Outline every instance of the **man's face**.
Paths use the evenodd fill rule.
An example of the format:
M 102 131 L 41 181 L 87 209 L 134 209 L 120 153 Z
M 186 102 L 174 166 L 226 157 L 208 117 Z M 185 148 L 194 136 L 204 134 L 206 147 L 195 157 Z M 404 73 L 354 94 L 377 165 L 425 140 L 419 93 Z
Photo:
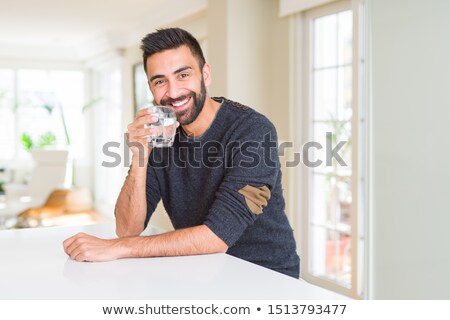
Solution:
M 186 125 L 191 123 L 197 118 L 201 111 L 205 102 L 206 96 L 206 86 L 210 84 L 209 69 L 209 65 L 205 65 L 201 71 L 197 60 L 192 54 L 190 50 L 187 46 L 178 47 L 180 48 L 167 50 L 154 54 L 147 59 L 147 74 L 149 81 L 149 86 L 155 100 L 158 105 L 172 106 L 176 110 L 177 118 L 181 125 Z

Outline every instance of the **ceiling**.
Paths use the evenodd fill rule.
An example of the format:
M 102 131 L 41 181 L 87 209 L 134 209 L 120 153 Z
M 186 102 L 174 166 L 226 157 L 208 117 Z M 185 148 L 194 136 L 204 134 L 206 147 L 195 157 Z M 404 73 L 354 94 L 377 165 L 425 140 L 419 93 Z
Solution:
M 0 58 L 16 59 L 23 59 L 31 56 L 36 59 L 57 57 L 61 60 L 83 60 L 108 48 L 115 47 L 125 47 L 135 44 L 147 33 L 162 25 L 166 25 L 195 13 L 206 8 L 207 0 L 87 0 L 66 1 L 56 0 L 0 0 Z

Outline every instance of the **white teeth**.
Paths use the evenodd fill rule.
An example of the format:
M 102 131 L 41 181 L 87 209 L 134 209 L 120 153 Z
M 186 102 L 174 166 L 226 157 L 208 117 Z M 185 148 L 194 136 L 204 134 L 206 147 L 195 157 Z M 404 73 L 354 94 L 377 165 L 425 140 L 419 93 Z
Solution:
M 175 107 L 178 107 L 186 103 L 189 99 L 190 98 L 186 98 L 185 100 L 175 103 L 173 103 L 171 104 Z

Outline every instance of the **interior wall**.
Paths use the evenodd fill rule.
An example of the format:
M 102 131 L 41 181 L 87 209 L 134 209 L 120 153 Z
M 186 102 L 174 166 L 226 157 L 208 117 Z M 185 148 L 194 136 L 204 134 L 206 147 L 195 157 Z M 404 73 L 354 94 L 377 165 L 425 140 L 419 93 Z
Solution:
M 268 62 L 263 64 L 265 70 L 268 64 L 270 72 L 268 87 L 269 97 L 269 103 L 266 107 L 265 113 L 273 122 L 277 129 L 279 140 L 290 141 L 293 139 L 290 135 L 290 107 L 292 102 L 290 98 L 292 94 L 290 86 L 290 79 L 293 72 L 292 56 L 291 29 L 291 21 L 289 17 L 278 17 L 278 5 L 277 1 L 269 1 L 270 7 L 269 20 L 270 22 L 268 36 L 270 40 L 269 47 L 269 57 Z
M 279 145 L 285 142 L 293 142 L 294 138 L 291 134 L 295 128 L 291 127 L 292 110 L 293 106 L 291 80 L 294 71 L 292 60 L 293 44 L 291 24 L 291 17 L 278 17 L 278 1 L 269 1 L 269 17 L 268 21 L 269 29 L 267 41 L 269 41 L 269 54 L 267 62 L 264 63 L 264 71 L 268 65 L 270 74 L 264 78 L 269 79 L 268 86 L 268 103 L 265 108 L 264 113 L 273 123 L 277 130 Z M 298 195 L 297 190 L 293 188 L 296 177 L 296 168 L 287 168 L 285 163 L 293 159 L 292 155 L 296 150 L 293 148 L 285 150 L 284 154 L 280 156 L 282 175 L 283 194 L 285 199 L 286 207 L 285 211 L 294 230 L 294 235 L 297 241 L 297 246 L 298 252 L 300 247 L 298 236 L 298 226 L 297 219 L 300 213 L 295 210 L 294 200 Z
M 447 229 L 450 224 L 450 204 L 448 197 L 450 174 L 448 167 L 450 160 L 449 127 L 450 111 L 450 43 L 444 36 L 450 34 L 450 21 L 448 17 L 450 2 L 445 0 L 423 1 L 399 0 L 370 0 L 372 72 L 371 134 L 372 138 L 371 158 L 372 172 L 371 222 L 370 235 L 373 248 L 370 263 L 369 297 L 375 299 L 449 299 L 450 267 L 450 234 Z
M 232 0 L 224 1 L 210 1 L 208 5 L 208 38 L 213 81 L 211 88 L 211 94 L 228 98 L 250 106 L 263 113 L 269 108 L 270 59 L 270 9 L 272 0 L 250 0 L 244 1 Z
M 227 13 L 228 1 L 208 1 L 207 15 L 208 43 L 208 50 L 209 56 L 207 61 L 211 66 L 211 74 L 212 82 L 208 90 L 209 96 L 227 96 L 228 92 L 228 66 L 229 64 L 227 55 L 228 45 L 228 15 Z

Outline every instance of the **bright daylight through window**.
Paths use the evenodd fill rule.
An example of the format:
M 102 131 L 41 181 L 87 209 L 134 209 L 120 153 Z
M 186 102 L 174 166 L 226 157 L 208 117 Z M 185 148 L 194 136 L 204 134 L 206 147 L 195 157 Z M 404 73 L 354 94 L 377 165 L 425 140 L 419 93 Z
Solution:
M 313 87 L 311 123 L 312 138 L 316 141 L 325 140 L 326 132 L 331 132 L 334 144 L 340 141 L 347 141 L 340 153 L 347 166 L 342 166 L 334 160 L 331 166 L 324 166 L 313 169 L 311 173 L 311 183 L 312 187 L 311 198 L 310 225 L 314 245 L 321 249 L 312 251 L 312 272 L 317 275 L 325 275 L 330 278 L 346 284 L 350 283 L 351 260 L 350 251 L 350 208 L 352 199 L 351 182 L 351 156 L 352 76 L 352 14 L 350 10 L 315 19 L 313 23 L 314 33 L 313 61 L 312 75 Z
M 27 153 L 33 146 L 38 147 L 52 146 L 57 147 L 65 147 L 70 145 L 77 157 L 83 157 L 85 153 L 85 134 L 83 116 L 83 107 L 85 103 L 84 90 L 84 75 L 82 71 L 72 70 L 11 69 L 0 69 L 0 126 L 2 130 L 0 137 L 0 161 L 7 164 L 15 159 L 27 159 Z
M 359 269 L 362 265 L 362 261 L 359 257 L 362 253 L 362 228 L 357 228 L 362 218 L 362 210 L 358 210 L 358 199 L 360 195 L 359 153 L 364 149 L 359 146 L 358 134 L 360 115 L 359 97 L 362 86 L 358 81 L 360 66 L 358 40 L 354 25 L 358 18 L 349 1 L 342 1 L 305 12 L 302 16 L 303 41 L 302 45 L 304 73 L 303 78 L 303 111 L 307 140 L 319 142 L 324 148 L 312 150 L 311 159 L 325 159 L 326 146 L 342 145 L 338 153 L 342 160 L 307 168 L 303 172 L 303 210 L 304 214 L 303 241 L 303 254 L 306 270 L 301 271 L 307 280 L 355 297 L 360 294 L 358 285 Z

